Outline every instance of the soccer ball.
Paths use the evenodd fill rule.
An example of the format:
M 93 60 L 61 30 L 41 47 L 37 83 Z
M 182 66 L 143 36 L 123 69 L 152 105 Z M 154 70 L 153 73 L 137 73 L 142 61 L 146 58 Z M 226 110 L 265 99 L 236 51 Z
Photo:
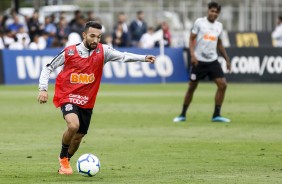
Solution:
M 82 155 L 78 158 L 76 166 L 77 166 L 77 170 L 79 173 L 80 174 L 84 176 L 88 176 L 91 177 L 96 175 L 100 170 L 100 162 L 98 158 L 94 155 L 89 153 L 88 154 L 84 154 Z

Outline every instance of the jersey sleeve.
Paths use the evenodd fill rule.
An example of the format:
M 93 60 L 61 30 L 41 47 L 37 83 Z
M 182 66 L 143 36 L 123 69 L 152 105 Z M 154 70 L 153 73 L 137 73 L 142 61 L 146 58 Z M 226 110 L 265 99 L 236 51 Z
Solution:
M 194 23 L 194 24 L 191 30 L 191 33 L 196 34 L 198 34 L 199 30 L 200 23 L 200 19 L 197 19 Z
M 272 33 L 271 36 L 273 39 L 282 39 L 282 25 L 280 25 L 276 27 Z
M 48 84 L 50 77 L 51 73 L 58 67 L 63 65 L 65 61 L 65 52 L 64 50 L 58 54 L 53 60 L 42 69 L 41 74 L 39 80 L 39 90 L 48 90 Z
M 138 61 L 145 62 L 145 59 L 146 55 L 141 55 L 130 53 L 125 52 L 121 52 L 107 45 L 103 44 L 104 56 L 104 63 L 111 62 L 119 61 L 122 62 L 136 62 Z

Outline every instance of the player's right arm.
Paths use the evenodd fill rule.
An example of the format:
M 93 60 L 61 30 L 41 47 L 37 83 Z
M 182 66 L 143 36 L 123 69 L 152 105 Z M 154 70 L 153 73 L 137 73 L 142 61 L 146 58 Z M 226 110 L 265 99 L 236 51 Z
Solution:
M 198 61 L 195 55 L 195 49 L 197 34 L 198 34 L 200 30 L 200 26 L 199 25 L 201 20 L 199 17 L 195 22 L 191 30 L 189 41 L 189 47 L 191 59 L 191 64 L 195 66 L 198 64 Z
M 197 34 L 193 34 L 191 31 L 189 42 L 189 47 L 191 59 L 191 64 L 195 66 L 198 64 L 198 61 L 195 55 L 195 50 L 194 52 L 195 46 L 195 45 Z
M 39 94 L 37 99 L 40 104 L 45 103 L 48 101 L 48 91 L 47 93 L 48 88 L 48 84 L 50 77 L 51 73 L 58 67 L 63 65 L 65 61 L 65 54 L 64 50 L 56 56 L 53 60 L 42 69 L 39 81 Z

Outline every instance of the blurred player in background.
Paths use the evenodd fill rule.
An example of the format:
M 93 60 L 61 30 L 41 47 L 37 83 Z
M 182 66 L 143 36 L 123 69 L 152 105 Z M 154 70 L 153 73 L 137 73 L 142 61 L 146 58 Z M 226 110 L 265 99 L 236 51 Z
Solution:
M 280 15 L 277 19 L 277 23 L 276 27 L 272 33 L 271 35 L 273 40 L 273 46 L 276 47 L 282 47 L 282 15 Z
M 155 61 L 155 56 L 149 55 L 140 55 L 129 53 L 123 53 L 113 49 L 110 46 L 99 43 L 102 35 L 102 25 L 94 21 L 91 21 L 86 24 L 83 34 L 82 32 L 83 40 L 81 43 L 75 45 L 71 45 L 67 47 L 60 53 L 48 64 L 43 69 L 39 81 L 39 89 L 38 102 L 42 104 L 47 102 L 48 98 L 48 83 L 51 73 L 58 67 L 64 65 L 56 80 L 55 92 L 53 102 L 56 107 L 60 107 L 67 125 L 67 128 L 64 133 L 62 139 L 62 147 L 59 157 L 60 167 L 58 171 L 61 174 L 72 174 L 73 172 L 68 159 L 70 159 L 78 149 L 82 138 L 87 134 L 97 94 L 102 76 L 103 67 L 105 63 L 114 61 L 129 62 L 133 62 L 140 61 L 154 63 Z
M 180 122 L 186 120 L 186 113 L 191 102 L 195 91 L 198 85 L 199 80 L 203 79 L 207 76 L 214 81 L 217 86 L 217 89 L 215 97 L 215 107 L 212 119 L 213 122 L 230 122 L 229 118 L 222 117 L 220 114 L 221 108 L 224 98 L 227 85 L 222 68 L 218 61 L 218 57 L 217 50 L 223 56 L 226 62 L 227 69 L 230 70 L 231 68 L 230 61 L 225 49 L 222 43 L 222 35 L 223 27 L 221 23 L 216 20 L 220 12 L 221 7 L 218 3 L 214 2 L 210 2 L 208 5 L 208 17 L 198 18 L 195 22 L 191 31 L 189 46 L 191 58 L 191 72 L 189 86 L 185 96 L 181 114 L 173 119 L 174 122 Z

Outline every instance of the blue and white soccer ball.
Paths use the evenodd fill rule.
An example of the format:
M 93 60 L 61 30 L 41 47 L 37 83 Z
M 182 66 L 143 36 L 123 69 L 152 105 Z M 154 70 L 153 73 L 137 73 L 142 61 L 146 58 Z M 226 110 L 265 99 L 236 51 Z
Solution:
M 88 176 L 91 177 L 96 175 L 100 170 L 100 163 L 99 159 L 95 155 L 88 153 L 89 154 L 84 154 L 78 158 L 76 166 L 77 166 L 77 170 L 79 173 L 80 174 L 84 176 Z

